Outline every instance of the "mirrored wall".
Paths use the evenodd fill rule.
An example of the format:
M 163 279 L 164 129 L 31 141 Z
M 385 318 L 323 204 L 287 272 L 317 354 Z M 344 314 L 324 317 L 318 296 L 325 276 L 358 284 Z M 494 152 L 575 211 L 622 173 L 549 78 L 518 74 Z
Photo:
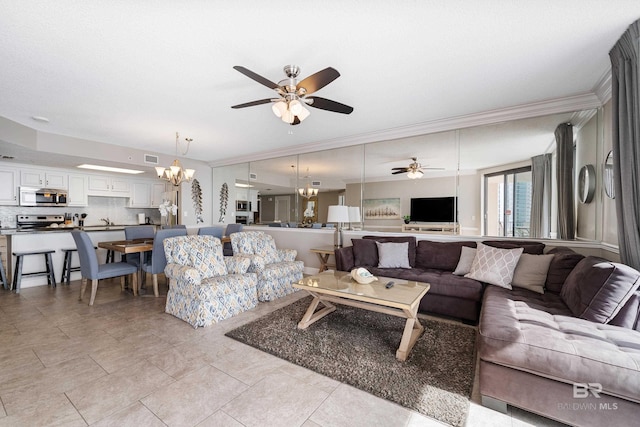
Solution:
M 556 238 L 557 210 L 555 180 L 555 128 L 562 123 L 572 123 L 574 131 L 576 188 L 579 170 L 586 163 L 594 166 L 596 181 L 600 182 L 606 154 L 610 149 L 603 132 L 603 113 L 600 109 L 549 115 L 385 141 L 214 168 L 214 189 L 226 182 L 230 194 L 223 222 L 269 225 L 285 224 L 298 227 L 322 226 L 327 223 L 327 206 L 341 204 L 359 208 L 360 221 L 350 226 L 372 231 L 402 232 L 407 231 L 475 236 Z M 610 208 L 598 193 L 590 204 L 579 202 L 576 189 L 575 202 L 577 238 L 596 241 L 602 238 L 602 212 Z M 533 209 L 536 220 L 532 220 L 532 205 L 540 196 L 534 189 L 535 181 L 532 166 L 535 157 L 547 160 L 550 180 L 544 184 L 548 189 L 541 205 Z M 221 215 L 214 204 L 214 219 Z

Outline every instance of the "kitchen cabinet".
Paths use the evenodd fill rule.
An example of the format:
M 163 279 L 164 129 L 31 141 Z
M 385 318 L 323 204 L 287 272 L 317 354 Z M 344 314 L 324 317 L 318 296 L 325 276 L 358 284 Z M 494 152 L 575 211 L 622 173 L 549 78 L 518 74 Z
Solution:
M 42 188 L 67 189 L 67 176 L 65 173 L 50 171 L 33 170 L 29 169 L 22 169 L 20 175 L 20 185 L 23 186 Z
M 144 182 L 133 182 L 131 185 L 131 190 L 130 207 L 140 207 L 145 208 L 151 206 L 151 184 Z
M 88 180 L 86 175 L 69 174 L 68 179 L 68 195 L 67 200 L 68 202 L 68 206 L 88 206 L 88 194 L 87 190 L 88 184 Z
M 163 196 L 166 191 L 166 187 L 165 183 L 159 183 L 155 182 L 151 184 L 151 207 L 159 207 L 163 200 Z
M 130 182 L 125 179 L 114 177 L 98 175 L 89 175 L 88 180 L 88 195 L 123 197 L 130 197 Z
M 3 185 L 0 185 L 0 205 L 18 205 L 18 173 L 17 169 L 1 167 L 0 170 L 0 181 Z

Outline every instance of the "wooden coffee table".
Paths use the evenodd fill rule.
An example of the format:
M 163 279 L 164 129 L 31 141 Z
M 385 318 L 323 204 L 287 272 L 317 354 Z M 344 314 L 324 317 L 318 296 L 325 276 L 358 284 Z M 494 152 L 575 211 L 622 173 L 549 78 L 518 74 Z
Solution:
M 396 353 L 396 358 L 401 361 L 405 361 L 412 348 L 424 329 L 417 317 L 417 313 L 420 301 L 430 288 L 428 283 L 419 282 L 378 276 L 378 280 L 368 284 L 359 284 L 352 279 L 349 273 L 337 271 L 329 271 L 317 275 L 305 277 L 292 286 L 306 291 L 313 296 L 312 302 L 301 320 L 298 324 L 298 328 L 305 329 L 318 320 L 336 310 L 334 303 L 346 305 L 405 318 L 406 323 L 399 347 Z M 394 281 L 394 286 L 388 289 L 384 285 L 390 281 Z M 320 303 L 324 306 L 316 311 Z

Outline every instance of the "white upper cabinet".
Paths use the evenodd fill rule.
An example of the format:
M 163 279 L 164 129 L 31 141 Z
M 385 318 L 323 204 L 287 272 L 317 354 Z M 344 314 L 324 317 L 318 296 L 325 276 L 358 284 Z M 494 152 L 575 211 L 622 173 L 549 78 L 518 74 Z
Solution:
M 130 182 L 125 179 L 114 177 L 98 175 L 89 175 L 88 180 L 88 195 L 108 196 L 125 197 L 130 197 Z
M 151 184 L 146 182 L 133 182 L 131 186 L 131 190 L 130 207 L 140 207 L 145 208 L 151 206 Z
M 18 188 L 17 184 L 18 170 L 10 168 L 0 167 L 0 181 L 3 185 L 0 185 L 0 205 L 18 205 Z
M 163 195 L 166 191 L 166 187 L 165 183 L 155 182 L 151 184 L 151 207 L 159 207 L 163 200 Z
M 88 206 L 88 191 L 87 193 L 88 181 L 87 176 L 74 174 L 69 174 L 68 179 L 68 184 L 69 184 L 67 201 L 69 206 Z
M 20 185 L 23 186 L 47 188 L 64 189 L 68 189 L 67 178 L 67 174 L 65 173 L 50 171 L 33 170 L 29 169 L 22 169 L 20 175 Z

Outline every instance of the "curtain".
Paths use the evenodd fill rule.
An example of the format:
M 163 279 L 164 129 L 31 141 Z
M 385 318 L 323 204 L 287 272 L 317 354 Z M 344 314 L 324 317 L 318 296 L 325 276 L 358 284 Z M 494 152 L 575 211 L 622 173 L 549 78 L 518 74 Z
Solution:
M 551 164 L 552 158 L 551 153 L 532 157 L 532 197 L 530 227 L 530 237 L 539 238 L 550 238 L 551 174 Z
M 640 91 L 639 80 L 640 20 L 632 24 L 613 47 L 609 54 L 612 66 L 612 113 L 614 172 L 615 196 L 618 227 L 618 239 L 621 261 L 640 270 Z
M 556 174 L 558 198 L 558 231 L 560 239 L 573 240 L 575 236 L 575 227 L 574 204 L 573 188 L 574 184 L 573 175 L 573 160 L 574 156 L 573 139 L 573 129 L 571 124 L 564 123 L 557 126 L 555 131 L 557 156 Z

